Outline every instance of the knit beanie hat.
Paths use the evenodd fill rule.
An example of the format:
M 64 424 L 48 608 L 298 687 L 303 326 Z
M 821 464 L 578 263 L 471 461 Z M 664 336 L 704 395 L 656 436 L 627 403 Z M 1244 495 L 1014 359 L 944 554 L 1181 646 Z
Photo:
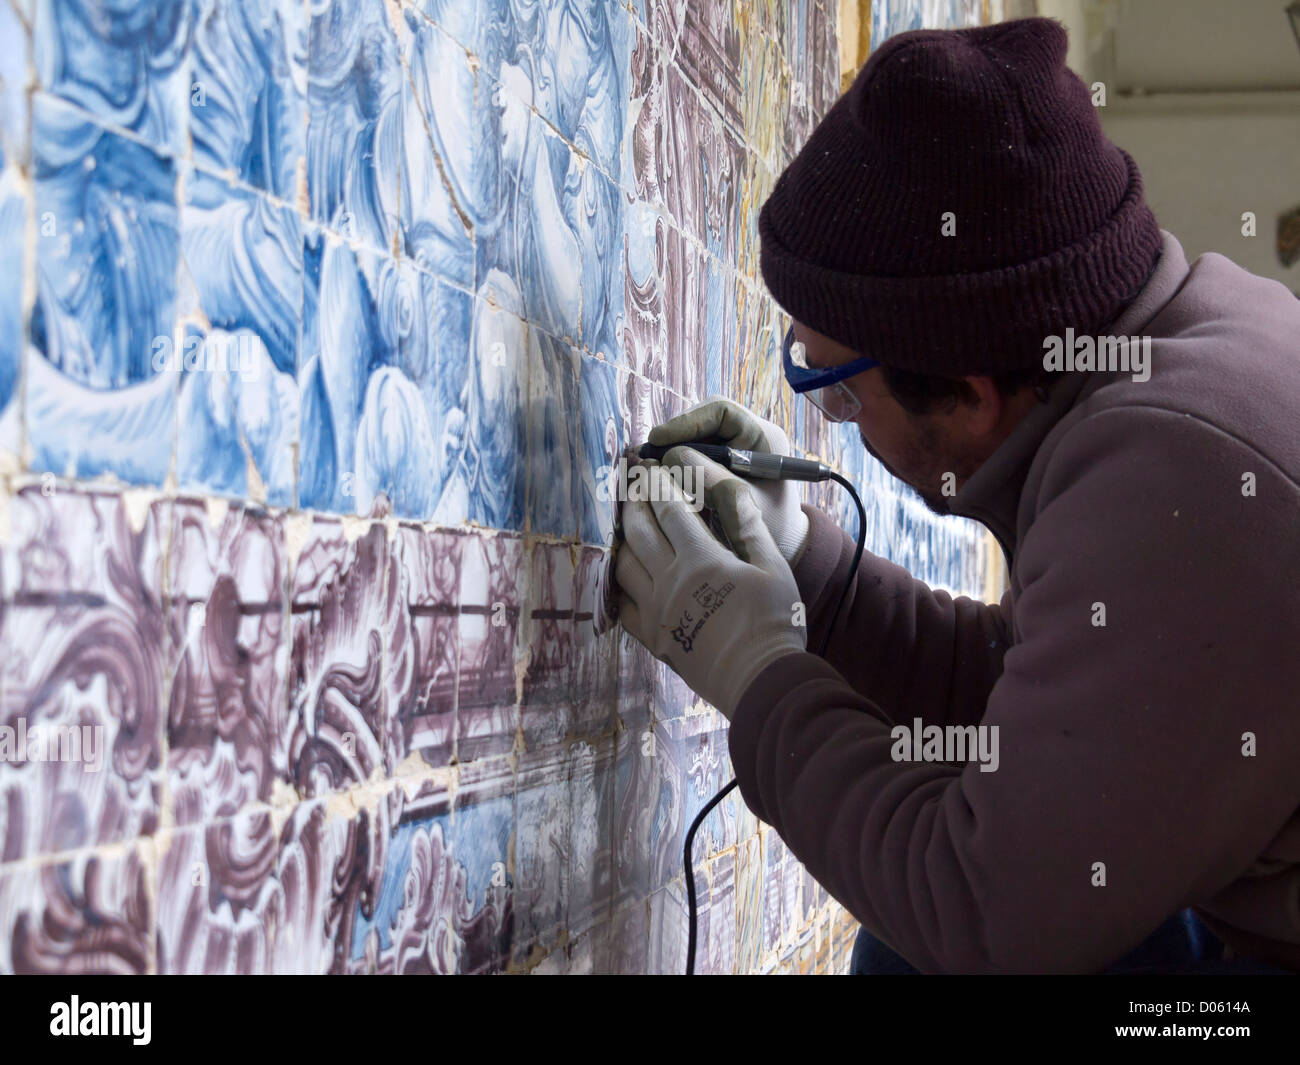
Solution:
M 780 177 L 760 214 L 761 268 L 768 289 L 792 317 L 856 351 L 899 369 L 941 376 L 993 374 L 1041 364 L 1045 335 L 1098 333 L 1141 288 L 1159 255 L 1162 234 L 1142 195 L 1141 176 L 1133 159 L 1104 136 L 1086 85 L 1066 67 L 1067 33 L 1054 19 L 1030 18 L 977 28 L 904 32 L 882 43 Z

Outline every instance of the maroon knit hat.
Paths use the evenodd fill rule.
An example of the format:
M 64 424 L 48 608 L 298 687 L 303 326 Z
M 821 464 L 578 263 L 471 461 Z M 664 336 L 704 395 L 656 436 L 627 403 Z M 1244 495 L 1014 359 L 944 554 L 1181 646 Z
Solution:
M 1055 20 L 1034 17 L 979 28 L 903 32 L 881 45 L 778 180 L 759 218 L 762 275 L 775 300 L 796 319 L 862 354 L 903 370 L 946 376 L 1019 370 L 1041 362 L 1046 334 L 1099 332 L 1140 289 L 1160 252 L 1161 232 L 1143 198 L 1140 173 L 1132 158 L 1105 138 L 1085 84 L 1065 66 L 1067 31 Z M 942 235 L 947 211 L 955 217 L 955 236 Z

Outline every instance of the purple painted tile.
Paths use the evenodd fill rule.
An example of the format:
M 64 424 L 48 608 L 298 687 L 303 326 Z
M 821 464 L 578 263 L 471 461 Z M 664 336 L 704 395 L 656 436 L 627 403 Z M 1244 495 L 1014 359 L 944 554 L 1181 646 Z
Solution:
M 152 842 L 142 839 L 123 851 L 83 854 L 63 863 L 15 866 L 0 872 L 0 974 L 60 974 L 64 975 L 146 973 L 153 970 L 153 912 L 148 880 Z
M 648 736 L 653 734 L 651 717 L 654 706 L 654 685 L 659 663 L 644 646 L 628 633 L 618 628 L 618 712 L 620 721 L 627 735 L 643 746 Z
M 575 583 L 574 643 L 572 728 L 575 735 L 590 736 L 607 733 L 614 727 L 619 691 L 618 632 L 606 628 L 606 602 L 612 580 L 611 553 L 596 547 L 578 547 Z
M 706 259 L 694 244 L 675 229 L 669 228 L 667 235 L 662 283 L 664 291 L 665 323 L 667 334 L 667 357 L 669 376 L 665 384 L 678 394 L 693 400 L 703 398 L 706 359 L 705 330 L 708 280 Z
M 738 972 L 750 972 L 756 969 L 762 953 L 762 936 L 765 912 L 763 886 L 765 871 L 761 853 L 761 841 L 757 834 L 743 840 L 737 851 L 736 874 L 736 908 L 737 912 L 736 965 Z
M 429 766 L 447 765 L 453 755 L 456 736 L 456 706 L 458 658 L 460 642 L 459 602 L 462 578 L 462 546 L 468 538 L 455 533 L 427 530 L 417 526 L 400 526 L 395 545 L 396 567 L 394 573 L 399 586 L 398 599 L 408 613 L 409 638 L 402 646 L 409 657 L 409 678 L 398 691 L 397 718 L 402 734 L 402 750 L 419 754 Z M 407 663 L 392 660 L 389 667 L 406 678 Z
M 703 974 L 729 975 L 736 971 L 736 942 L 735 853 L 727 852 L 710 863 L 708 882 L 699 884 L 707 893 L 707 928 L 701 923 L 698 942 L 701 954 L 697 957 L 697 970 Z
M 559 949 L 553 952 L 531 971 L 536 975 L 592 975 L 596 972 L 595 965 L 596 953 L 606 933 L 604 928 L 589 931 L 574 939 L 569 940 Z
M 516 965 L 529 968 L 555 949 L 569 909 L 570 889 L 569 868 L 574 811 L 571 805 L 568 768 L 553 750 L 520 756 L 515 800 L 514 909 L 513 959 Z
M 529 662 L 524 676 L 521 706 L 521 730 L 527 750 L 533 751 L 559 743 L 570 731 L 573 688 L 575 571 L 573 554 L 569 545 L 537 543 L 533 546 L 529 603 Z
M 781 934 L 783 940 L 797 934 L 804 925 L 806 920 L 802 896 L 804 877 L 803 868 L 788 850 L 781 867 Z
M 703 386 L 706 395 L 725 395 L 730 393 L 738 355 L 735 336 L 740 296 L 738 279 L 734 270 L 715 256 L 709 254 L 705 257 L 706 279 L 703 334 L 707 356 Z
M 593 744 L 577 743 L 569 748 L 564 760 L 569 770 L 569 806 L 572 817 L 568 877 L 570 888 L 565 928 L 571 936 L 580 935 L 599 923 L 608 919 L 611 901 L 613 843 L 612 834 L 615 744 L 612 735 Z
M 214 520 L 204 503 L 180 501 L 156 507 L 169 544 L 164 653 L 171 679 L 167 721 L 169 786 L 175 825 L 184 825 L 229 816 L 252 801 L 271 802 L 275 783 L 291 784 L 288 750 L 291 732 L 287 687 L 288 649 L 283 520 L 261 511 L 233 507 Z
M 686 966 L 687 928 L 687 914 L 685 893 L 681 880 L 667 884 L 649 898 L 649 942 L 647 972 L 654 974 L 684 974 Z M 697 933 L 702 930 L 697 924 Z
M 700 130 L 707 119 L 695 89 L 675 65 L 669 65 L 663 78 L 662 107 L 662 123 L 657 140 L 660 155 L 659 174 L 663 176 L 664 203 L 676 226 L 696 240 L 702 240 L 705 232 L 702 182 Z
M 157 951 L 159 973 L 283 973 L 308 974 L 346 971 L 357 915 L 363 904 L 373 906 L 383 870 L 389 811 L 382 800 L 373 815 L 365 809 L 350 817 L 328 814 L 325 801 L 298 804 L 277 832 L 275 816 L 265 808 L 249 809 L 231 819 L 165 833 L 159 840 Z
M 152 833 L 158 821 L 161 752 L 163 679 L 160 537 L 154 514 L 145 512 L 138 531 L 119 496 L 84 493 L 60 487 L 52 479 L 16 494 L 9 506 L 10 535 L 0 554 L 3 603 L 0 608 L 0 743 L 5 749 L 0 764 L 0 862 L 123 840 Z
M 635 898 L 615 907 L 609 924 L 595 945 L 594 971 L 599 974 L 624 975 L 638 975 L 646 973 L 649 924 L 648 914 L 649 904 L 646 898 Z
M 461 569 L 459 634 L 461 649 L 458 685 L 457 756 L 462 763 L 510 751 L 514 747 L 519 718 L 517 702 L 515 660 L 520 627 L 521 595 L 523 579 L 523 544 L 520 538 L 504 534 L 489 536 L 475 534 L 465 537 L 461 550 Z
M 743 130 L 743 116 L 740 111 L 741 93 L 741 66 L 744 56 L 742 44 L 743 34 L 737 22 L 732 0 L 704 0 L 684 5 L 674 59 L 688 81 L 697 88 L 704 100 L 735 129 Z
M 736 261 L 738 236 L 742 220 L 742 190 L 746 174 L 747 154 L 743 143 L 733 130 L 725 126 L 715 117 L 704 124 L 700 132 L 704 223 L 702 241 L 710 253 L 729 263 Z
M 366 782 L 377 769 L 389 776 L 404 754 L 396 711 L 399 695 L 407 689 L 411 664 L 409 616 L 398 595 L 394 565 L 384 525 L 375 523 L 353 540 L 342 522 L 315 518 L 303 542 L 291 580 L 291 623 L 290 683 L 294 728 L 290 749 L 290 768 L 300 793 L 311 797 Z M 389 661 L 406 666 L 399 675 L 385 667 Z
M 658 144 L 663 102 L 663 85 L 666 77 L 669 57 L 646 29 L 637 25 L 629 59 L 629 104 L 621 148 L 620 171 L 620 184 L 627 199 L 659 205 L 663 203 L 663 183 L 659 171 Z
M 760 954 L 764 955 L 776 949 L 783 932 L 781 921 L 782 899 L 784 880 L 785 845 L 774 829 L 763 833 L 764 852 L 763 893 L 763 922 Z
M 619 734 L 615 769 L 612 854 L 613 866 L 613 893 L 616 904 L 632 899 L 644 899 L 671 876 L 665 864 L 662 874 L 666 880 L 655 880 L 651 847 L 652 829 L 657 814 L 660 786 L 656 766 L 658 740 L 648 721 L 638 730 L 626 729 Z

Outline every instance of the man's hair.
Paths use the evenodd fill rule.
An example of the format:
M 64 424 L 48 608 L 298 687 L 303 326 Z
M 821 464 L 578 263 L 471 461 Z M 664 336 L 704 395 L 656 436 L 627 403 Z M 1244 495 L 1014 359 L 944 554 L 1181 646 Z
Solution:
M 964 379 L 921 374 L 888 366 L 882 366 L 885 381 L 893 397 L 905 410 L 914 415 L 926 415 L 938 409 L 952 411 L 960 401 L 974 400 L 974 392 Z M 1046 402 L 1052 385 L 1065 371 L 1047 370 L 1040 366 L 1033 367 L 991 375 L 1000 394 L 1011 397 L 1025 388 L 1032 388 L 1040 402 Z

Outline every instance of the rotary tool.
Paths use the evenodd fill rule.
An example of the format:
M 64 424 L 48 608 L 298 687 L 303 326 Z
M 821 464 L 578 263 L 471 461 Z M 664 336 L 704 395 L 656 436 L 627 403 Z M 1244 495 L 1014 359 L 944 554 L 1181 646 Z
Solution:
M 638 460 L 660 460 L 675 447 L 688 447 L 737 474 L 756 479 L 781 479 L 818 482 L 834 478 L 834 473 L 829 467 L 816 461 L 775 454 L 736 449 L 723 445 L 700 442 L 687 442 L 663 446 L 646 443 L 633 450 Z

